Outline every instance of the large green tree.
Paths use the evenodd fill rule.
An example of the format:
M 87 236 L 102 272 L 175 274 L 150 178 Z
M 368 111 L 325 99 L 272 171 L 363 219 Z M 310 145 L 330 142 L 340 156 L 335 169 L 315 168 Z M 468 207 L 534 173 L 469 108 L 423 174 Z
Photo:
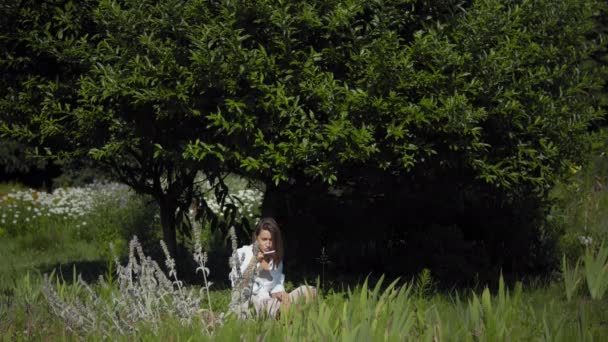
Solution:
M 85 2 L 55 1 L 39 2 L 23 1 L 19 3 L 5 5 L 7 15 L 3 24 L 3 44 L 8 48 L 2 63 L 8 77 L 3 84 L 3 134 L 26 140 L 44 148 L 39 150 L 44 158 L 72 158 L 90 156 L 140 193 L 152 194 L 160 206 L 164 237 L 173 252 L 176 248 L 176 228 L 181 212 L 187 210 L 194 194 L 194 178 L 199 171 L 213 184 L 221 184 L 221 176 L 229 172 L 243 173 L 252 170 L 275 170 L 257 155 L 269 146 L 260 146 L 254 142 L 267 134 L 293 128 L 286 123 L 280 128 L 274 120 L 296 122 L 297 118 L 287 111 L 294 101 L 281 93 L 281 84 L 265 78 L 265 70 L 272 67 L 277 55 L 267 53 L 242 26 L 253 27 L 255 18 L 239 18 L 239 2 L 218 3 L 203 1 L 89 1 Z M 286 166 L 294 163 L 275 153 L 276 170 L 267 174 L 276 182 L 284 179 Z
M 77 2 L 55 0 L 11 6 L 2 27 L 2 44 L 9 47 L 1 65 L 11 75 L 3 81 L 3 134 L 38 141 L 53 156 L 90 154 L 139 192 L 152 194 L 160 205 L 165 238 L 174 247 L 177 208 L 185 209 L 192 196 L 194 175 L 200 170 L 213 181 L 228 171 L 263 180 L 271 190 L 280 184 L 317 182 L 328 184 L 369 183 L 368 189 L 388 177 L 409 188 L 439 181 L 458 184 L 451 190 L 516 201 L 534 193 L 533 199 L 541 201 L 546 190 L 567 170 L 583 162 L 590 138 L 588 126 L 601 116 L 590 94 L 600 86 L 597 73 L 580 67 L 598 48 L 593 18 L 597 11 L 598 1 L 551 0 L 531 1 L 425 1 L 421 0 L 379 1 L 348 0 L 295 2 L 283 1 L 158 1 L 105 0 Z

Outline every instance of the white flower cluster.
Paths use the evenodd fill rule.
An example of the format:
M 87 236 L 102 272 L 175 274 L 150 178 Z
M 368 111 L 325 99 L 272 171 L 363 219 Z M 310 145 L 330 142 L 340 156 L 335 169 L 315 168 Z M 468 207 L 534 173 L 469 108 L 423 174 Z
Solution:
M 582 235 L 578 237 L 578 238 L 581 244 L 585 246 L 585 247 L 589 247 L 593 242 L 593 240 L 591 236 L 582 236 Z
M 227 196 L 223 207 L 221 207 L 214 196 L 209 196 L 205 198 L 207 204 L 212 211 L 221 218 L 224 216 L 224 210 L 227 205 L 234 205 L 237 209 L 237 219 L 245 217 L 252 222 L 259 214 L 259 208 L 264 194 L 260 191 L 255 189 L 243 189 Z
M 77 225 L 86 226 L 87 222 L 82 219 L 102 203 L 112 203 L 123 207 L 134 194 L 128 186 L 117 183 L 101 182 L 96 182 L 82 187 L 60 188 L 50 193 L 37 191 L 32 189 L 12 192 L 0 197 L 0 224 L 21 226 L 35 220 L 43 218 L 77 219 L 82 221 Z

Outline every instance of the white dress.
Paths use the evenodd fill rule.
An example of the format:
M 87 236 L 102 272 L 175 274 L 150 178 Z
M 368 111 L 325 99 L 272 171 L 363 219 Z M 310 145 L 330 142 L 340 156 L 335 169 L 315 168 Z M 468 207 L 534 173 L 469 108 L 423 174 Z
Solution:
M 253 279 L 252 294 L 251 300 L 258 316 L 265 312 L 270 316 L 275 316 L 280 307 L 280 301 L 271 297 L 271 294 L 277 293 L 285 291 L 284 286 L 285 277 L 283 273 L 283 264 L 281 261 L 276 268 L 271 260 L 269 270 L 260 269 L 257 276 Z M 247 245 L 237 249 L 237 255 L 240 267 L 240 274 L 244 273 L 252 257 L 253 259 L 252 245 Z M 234 287 L 238 279 L 238 273 L 234 268 L 230 274 L 231 285 Z M 259 266 L 259 261 L 256 266 Z
M 253 281 L 251 301 L 259 318 L 265 314 L 268 318 L 273 317 L 277 317 L 282 303 L 277 298 L 272 298 L 271 294 L 281 292 L 285 292 L 284 285 L 283 263 L 281 262 L 276 268 L 271 261 L 269 270 L 260 270 Z M 314 287 L 305 285 L 297 288 L 289 293 L 290 302 L 294 303 L 302 298 L 316 297 L 316 290 Z M 237 254 L 239 262 L 241 276 L 245 271 L 247 266 L 253 257 L 252 245 L 248 245 L 237 249 Z M 233 268 L 230 274 L 230 278 L 232 287 L 239 281 L 239 272 Z M 256 265 L 259 267 L 259 261 Z

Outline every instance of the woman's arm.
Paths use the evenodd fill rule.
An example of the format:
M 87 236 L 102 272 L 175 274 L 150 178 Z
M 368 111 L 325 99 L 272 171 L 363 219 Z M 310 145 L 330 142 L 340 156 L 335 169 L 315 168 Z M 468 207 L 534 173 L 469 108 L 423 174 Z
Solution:
M 271 291 L 271 297 L 275 298 L 282 302 L 285 305 L 289 305 L 290 301 L 289 294 L 285 291 L 284 286 L 284 281 L 285 277 L 283 271 L 283 266 L 282 261 L 275 271 L 273 277 L 277 276 L 276 277 L 277 281 L 276 281 L 275 285 Z
M 285 292 L 284 286 L 284 282 L 285 278 L 283 271 L 283 264 L 284 263 L 280 262 L 276 270 L 273 270 L 272 274 L 273 278 L 273 280 L 276 279 L 275 285 L 274 286 L 270 292 L 273 294 L 283 292 Z

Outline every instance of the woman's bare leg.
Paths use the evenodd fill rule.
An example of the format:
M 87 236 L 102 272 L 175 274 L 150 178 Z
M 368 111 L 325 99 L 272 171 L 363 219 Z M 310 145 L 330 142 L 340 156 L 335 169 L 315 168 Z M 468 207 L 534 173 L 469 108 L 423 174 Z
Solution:
M 289 295 L 291 302 L 295 302 L 301 300 L 301 298 L 305 298 L 305 303 L 307 303 L 311 300 L 314 300 L 316 297 L 316 288 L 312 286 L 309 286 L 303 285 L 290 292 Z

